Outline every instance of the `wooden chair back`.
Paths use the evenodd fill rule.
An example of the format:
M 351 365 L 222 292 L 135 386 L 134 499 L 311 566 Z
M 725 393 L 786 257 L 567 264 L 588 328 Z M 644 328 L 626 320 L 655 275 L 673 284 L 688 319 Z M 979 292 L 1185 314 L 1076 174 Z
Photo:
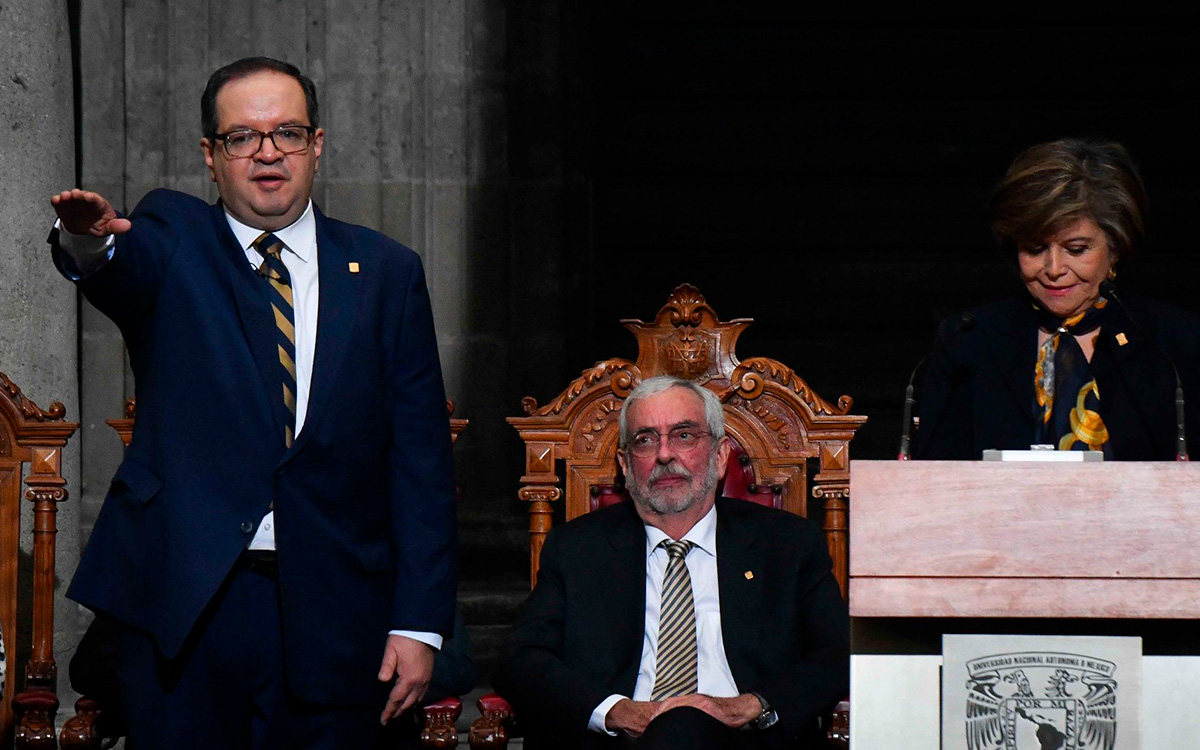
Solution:
M 850 462 L 849 443 L 867 418 L 850 414 L 853 399 L 843 395 L 834 404 L 817 395 L 789 366 L 762 356 L 740 361 L 735 350 L 738 337 L 753 322 L 750 318 L 721 321 L 695 286 L 685 284 L 676 288 L 651 322 L 633 319 L 620 321 L 637 337 L 638 360 L 606 359 L 587 369 L 544 407 L 528 396 L 523 400 L 525 416 L 508 418 L 525 443 L 525 469 L 518 495 L 528 504 L 531 560 L 531 585 L 536 579 L 542 544 L 553 523 L 554 504 L 563 499 L 562 481 L 565 476 L 565 516 L 568 521 L 604 503 L 604 494 L 621 491 L 616 460 L 621 403 L 642 380 L 664 374 L 696 381 L 715 392 L 723 402 L 727 433 L 745 457 L 731 463 L 725 479 L 727 487 L 734 471 L 744 474 L 739 480 L 754 491 L 754 499 L 807 517 L 809 496 L 824 502 L 821 519 L 838 581 L 845 596 L 847 576 L 847 518 Z
M 47 719 L 50 740 L 54 738 L 56 664 L 53 656 L 56 507 L 69 496 L 62 473 L 62 450 L 79 425 L 65 421 L 65 407 L 57 401 L 44 410 L 32 401 L 7 376 L 0 372 L 0 624 L 5 640 L 7 667 L 0 713 L 0 739 L 6 746 L 16 732 L 18 748 L 43 739 Z M 31 575 L 20 573 L 21 498 L 33 503 L 33 547 Z M 30 612 L 18 610 L 18 581 L 33 579 Z M 29 632 L 28 655 L 18 650 L 18 632 Z M 14 703 L 24 708 L 18 727 L 14 719 Z

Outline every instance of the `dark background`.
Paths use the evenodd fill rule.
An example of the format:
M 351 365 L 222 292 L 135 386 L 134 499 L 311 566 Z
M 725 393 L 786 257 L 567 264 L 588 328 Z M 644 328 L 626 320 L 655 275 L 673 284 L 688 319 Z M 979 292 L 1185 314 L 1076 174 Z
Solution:
M 651 318 L 677 284 L 696 284 L 722 318 L 753 317 L 756 321 L 739 342 L 740 357 L 771 356 L 790 366 L 828 400 L 847 393 L 870 420 L 852 446 L 858 459 L 895 456 L 907 373 L 929 348 L 938 319 L 1019 290 L 1012 263 L 994 248 L 985 209 L 991 189 L 1019 151 L 1035 143 L 1071 136 L 1109 138 L 1125 143 L 1142 168 L 1150 196 L 1149 237 L 1138 262 L 1119 265 L 1122 286 L 1195 310 L 1196 242 L 1191 226 L 1198 164 L 1193 100 L 1197 89 L 1197 34 L 1194 24 L 1166 16 L 985 14 L 891 15 L 803 11 L 777 4 L 559 3 L 513 3 L 509 21 L 509 162 L 513 177 L 514 283 L 524 287 L 512 320 L 539 342 L 562 342 L 553 354 L 517 350 L 512 381 L 521 394 L 546 401 L 591 362 L 614 356 L 635 357 L 633 338 L 617 322 L 624 317 Z M 561 204 L 555 212 L 525 208 L 521 197 L 548 184 L 561 187 Z

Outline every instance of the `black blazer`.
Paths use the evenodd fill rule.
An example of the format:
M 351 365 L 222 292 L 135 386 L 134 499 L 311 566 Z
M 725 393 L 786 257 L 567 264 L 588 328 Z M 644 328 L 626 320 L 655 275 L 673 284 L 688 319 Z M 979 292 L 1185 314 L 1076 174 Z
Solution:
M 161 654 L 173 658 L 248 543 L 273 500 L 288 689 L 307 702 L 374 700 L 386 632 L 394 628 L 451 634 L 455 586 L 455 526 L 450 437 L 430 304 L 420 260 L 414 252 L 372 230 L 332 220 L 315 210 L 320 286 L 316 351 L 305 425 L 289 450 L 283 443 L 283 406 L 274 323 L 262 285 L 228 225 L 222 208 L 176 192 L 156 189 L 145 197 L 130 217 L 134 227 L 117 238 L 113 259 L 78 285 L 88 299 L 121 328 L 136 378 L 137 424 L 68 592 L 69 598 L 152 635 Z M 70 276 L 69 265 L 56 247 L 59 268 Z
M 562 742 L 583 741 L 592 710 L 611 694 L 633 695 L 644 638 L 646 557 L 644 527 L 631 502 L 587 514 L 551 532 L 543 548 L 538 581 L 509 640 L 512 652 L 498 669 L 496 690 L 513 704 L 524 726 L 552 731 Z M 847 693 L 849 637 L 847 607 L 840 595 L 822 536 L 813 524 L 797 516 L 744 501 L 717 499 L 717 555 L 722 631 L 727 659 L 739 691 L 759 691 L 776 709 L 788 736 L 810 730 L 816 716 Z
M 948 319 L 940 325 L 918 404 L 920 419 L 913 455 L 922 459 L 979 459 L 984 449 L 1028 449 L 1033 439 L 1035 422 L 1034 368 L 1036 360 L 1038 323 L 1027 300 L 1011 299 L 978 308 L 962 318 Z M 1097 339 L 1091 367 L 1098 386 L 1102 413 L 1115 460 L 1172 460 L 1175 456 L 1175 379 L 1162 347 L 1178 367 L 1187 399 L 1186 422 L 1189 445 L 1200 448 L 1195 442 L 1200 414 L 1200 317 L 1130 295 L 1122 295 L 1129 309 L 1114 303 Z

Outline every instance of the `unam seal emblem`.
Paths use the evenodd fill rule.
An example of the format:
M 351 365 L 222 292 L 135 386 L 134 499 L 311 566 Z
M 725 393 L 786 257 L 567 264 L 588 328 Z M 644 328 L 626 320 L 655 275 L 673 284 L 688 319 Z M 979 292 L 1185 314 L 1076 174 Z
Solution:
M 1080 654 L 1040 651 L 994 654 L 967 661 L 968 680 L 965 730 L 968 750 L 1114 750 L 1117 730 L 1116 711 L 1117 698 L 1116 663 Z

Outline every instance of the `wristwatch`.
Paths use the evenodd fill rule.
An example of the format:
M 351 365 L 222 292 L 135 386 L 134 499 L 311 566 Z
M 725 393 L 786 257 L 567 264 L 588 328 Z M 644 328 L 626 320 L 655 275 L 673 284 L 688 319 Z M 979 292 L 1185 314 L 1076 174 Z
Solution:
M 761 694 L 751 691 L 750 694 L 756 697 L 761 705 L 762 709 L 761 713 L 748 724 L 753 728 L 757 730 L 764 730 L 776 724 L 779 719 L 777 712 L 767 700 Z

